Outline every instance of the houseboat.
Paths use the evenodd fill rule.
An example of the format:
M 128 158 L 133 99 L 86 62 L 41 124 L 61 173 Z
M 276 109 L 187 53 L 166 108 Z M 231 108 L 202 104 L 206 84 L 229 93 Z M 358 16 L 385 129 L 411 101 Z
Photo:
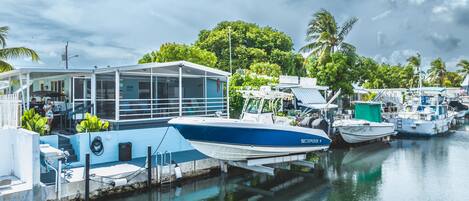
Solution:
M 119 143 L 133 143 L 131 157 L 136 158 L 145 157 L 145 150 L 148 145 L 156 147 L 163 140 L 168 120 L 175 117 L 186 116 L 229 116 L 229 108 L 228 87 L 230 73 L 185 61 L 139 64 L 135 65 L 97 68 L 76 68 L 72 69 L 54 68 L 22 68 L 0 73 L 0 94 L 16 94 L 20 97 L 23 112 L 34 107 L 40 115 L 45 116 L 44 105 L 49 99 L 52 106 L 53 118 L 51 128 L 49 133 L 41 137 L 41 142 L 69 152 L 68 161 L 74 166 L 83 166 L 85 153 L 90 152 L 90 141 L 99 137 L 105 149 L 101 153 L 92 155 L 92 164 L 104 163 L 118 161 Z M 111 123 L 108 131 L 85 134 L 76 132 L 76 125 L 85 117 L 85 113 L 89 113 Z M 171 136 L 166 138 L 159 151 L 166 151 L 173 152 L 194 150 L 174 129 L 168 129 Z

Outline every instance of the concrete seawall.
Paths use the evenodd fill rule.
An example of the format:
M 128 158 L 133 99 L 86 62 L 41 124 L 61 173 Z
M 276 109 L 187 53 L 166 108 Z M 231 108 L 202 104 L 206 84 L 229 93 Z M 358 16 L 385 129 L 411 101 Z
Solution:
M 98 199 L 106 196 L 115 195 L 141 190 L 145 190 L 147 179 L 147 169 L 139 167 L 127 168 L 121 168 L 127 165 L 121 163 L 122 167 L 118 165 L 98 168 L 92 168 L 90 171 L 91 178 L 90 185 L 90 199 Z M 61 185 L 62 190 L 60 196 L 61 200 L 77 200 L 84 199 L 85 186 L 85 182 L 83 178 L 83 168 L 73 168 L 74 175 Z M 219 161 L 214 159 L 203 159 L 201 160 L 197 160 L 185 162 L 178 164 L 182 173 L 182 179 L 186 179 L 210 173 L 211 170 L 219 169 Z M 163 182 L 174 182 L 176 179 L 174 171 L 175 164 L 170 166 L 158 166 L 152 168 L 152 183 L 156 186 Z M 57 194 L 53 185 L 49 186 L 42 186 L 42 190 L 41 194 L 42 200 L 57 200 Z M 126 177 L 130 179 L 126 184 L 121 186 L 114 186 L 113 184 L 114 180 L 110 177 L 115 178 L 119 178 Z

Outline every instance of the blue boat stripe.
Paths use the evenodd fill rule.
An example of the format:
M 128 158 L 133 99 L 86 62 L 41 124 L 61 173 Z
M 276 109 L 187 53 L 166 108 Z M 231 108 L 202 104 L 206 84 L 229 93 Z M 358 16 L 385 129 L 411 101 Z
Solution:
M 173 125 L 186 139 L 196 141 L 204 141 L 216 143 L 242 144 L 246 145 L 267 146 L 275 147 L 282 146 L 295 146 L 299 147 L 325 145 L 329 145 L 331 141 L 327 138 L 321 136 L 295 131 L 272 129 L 249 128 L 237 127 L 220 127 L 200 125 L 182 125 Z

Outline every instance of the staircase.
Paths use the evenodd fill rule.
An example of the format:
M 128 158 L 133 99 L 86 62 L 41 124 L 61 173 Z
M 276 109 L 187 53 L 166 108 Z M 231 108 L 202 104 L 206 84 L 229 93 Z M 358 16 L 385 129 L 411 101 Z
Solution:
M 73 148 L 69 138 L 59 135 L 59 141 L 58 145 L 59 149 L 63 151 L 67 151 L 69 154 L 68 159 L 67 157 L 67 162 L 77 162 L 78 160 L 77 156 Z

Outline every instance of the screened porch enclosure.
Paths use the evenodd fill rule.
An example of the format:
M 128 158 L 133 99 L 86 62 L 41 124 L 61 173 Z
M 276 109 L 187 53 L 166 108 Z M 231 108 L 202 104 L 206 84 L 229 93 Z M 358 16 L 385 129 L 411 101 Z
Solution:
M 179 116 L 212 116 L 216 115 L 227 116 L 228 112 L 227 88 L 228 78 L 226 72 L 220 71 L 213 69 L 186 62 L 179 62 L 172 65 L 157 66 L 153 66 L 124 67 L 112 69 L 107 69 L 101 72 L 97 71 L 95 75 L 96 83 L 96 113 L 99 117 L 110 120 L 122 121 L 129 120 L 169 118 Z

